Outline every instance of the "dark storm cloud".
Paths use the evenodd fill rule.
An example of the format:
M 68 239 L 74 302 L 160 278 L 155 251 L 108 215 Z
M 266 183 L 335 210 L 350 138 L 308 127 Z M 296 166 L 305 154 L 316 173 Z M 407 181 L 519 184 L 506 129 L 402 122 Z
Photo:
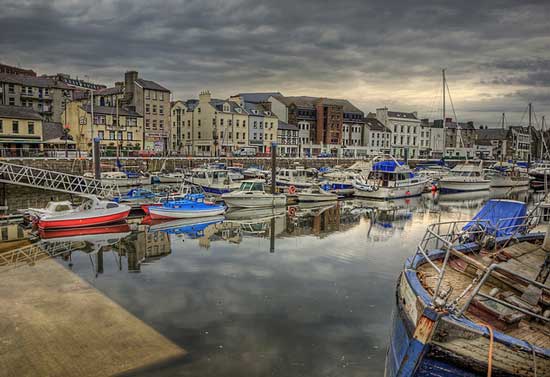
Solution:
M 446 66 L 457 109 L 467 117 L 471 110 L 487 108 L 490 113 L 500 99 L 503 106 L 518 107 L 536 87 L 548 87 L 550 38 L 547 27 L 550 7 L 546 1 L 469 1 L 457 2 L 425 1 L 418 5 L 407 1 L 382 1 L 346 0 L 336 1 L 256 0 L 126 1 L 112 2 L 0 0 L 0 60 L 50 73 L 63 71 L 111 84 L 127 69 L 138 69 L 141 75 L 170 87 L 178 98 L 194 97 L 199 90 L 208 88 L 218 96 L 226 96 L 239 91 L 260 90 L 279 90 L 289 94 L 307 94 L 347 97 L 367 111 L 385 104 L 426 113 L 437 112 L 433 99 L 437 92 L 440 69 Z M 540 101 L 539 108 L 549 105 L 548 95 L 530 99 Z M 483 111 L 475 111 L 477 117 L 483 116 Z

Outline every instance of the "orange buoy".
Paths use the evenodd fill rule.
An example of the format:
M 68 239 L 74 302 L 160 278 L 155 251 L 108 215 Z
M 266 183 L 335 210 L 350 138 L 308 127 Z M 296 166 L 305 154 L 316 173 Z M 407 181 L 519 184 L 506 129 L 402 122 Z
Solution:
M 296 213 L 296 207 L 289 207 L 288 210 L 288 212 L 290 216 L 294 216 Z
M 294 195 L 296 193 L 296 189 L 295 186 L 291 185 L 290 187 L 289 185 L 288 192 L 290 195 Z

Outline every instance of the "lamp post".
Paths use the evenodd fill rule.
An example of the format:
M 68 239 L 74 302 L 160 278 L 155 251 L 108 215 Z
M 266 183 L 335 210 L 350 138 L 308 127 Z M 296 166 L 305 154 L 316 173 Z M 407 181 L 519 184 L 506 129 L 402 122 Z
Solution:
M 68 158 L 68 140 L 69 126 L 67 122 L 67 111 L 68 113 L 67 104 L 67 100 L 68 94 L 66 91 L 64 94 L 64 121 L 64 127 L 65 147 L 65 158 Z

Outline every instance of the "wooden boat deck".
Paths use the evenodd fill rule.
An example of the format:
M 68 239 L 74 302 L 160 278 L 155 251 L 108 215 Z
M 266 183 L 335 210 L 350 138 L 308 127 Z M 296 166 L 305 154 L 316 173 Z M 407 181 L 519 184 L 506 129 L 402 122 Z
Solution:
M 499 253 L 500 257 L 508 260 L 499 262 L 508 269 L 535 280 L 539 272 L 539 267 L 543 265 L 547 254 L 538 244 L 527 242 L 521 242 L 502 249 Z M 448 302 L 453 301 L 465 290 L 472 281 L 476 269 L 457 258 L 451 258 L 443 280 L 441 288 L 446 291 L 452 288 Z M 519 321 L 518 326 L 501 331 L 509 335 L 544 348 L 550 348 L 550 325 L 537 320 L 526 317 Z M 435 290 L 438 274 L 428 262 L 417 268 L 417 274 L 425 289 L 431 293 Z M 506 284 L 506 279 L 502 280 L 494 278 L 489 278 L 481 289 L 482 293 L 488 294 L 495 287 L 515 292 L 519 296 L 526 291 L 526 286 L 517 285 L 513 286 Z M 474 260 L 486 266 L 490 265 L 494 259 L 489 258 L 490 252 L 481 252 L 480 254 L 470 255 Z M 483 319 L 473 313 L 471 305 L 466 315 L 474 321 L 480 323 L 487 322 L 487 317 Z M 540 299 L 539 304 L 542 313 L 549 308 L 546 300 Z M 458 307 L 462 307 L 465 303 L 469 294 L 458 301 Z M 439 268 L 442 264 L 442 260 L 433 261 Z

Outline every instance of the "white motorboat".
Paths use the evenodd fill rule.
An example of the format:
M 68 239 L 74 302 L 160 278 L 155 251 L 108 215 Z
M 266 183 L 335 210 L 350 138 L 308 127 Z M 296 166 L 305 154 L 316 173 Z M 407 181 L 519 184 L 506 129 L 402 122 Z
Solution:
M 201 217 L 222 215 L 227 210 L 225 206 L 204 201 L 204 195 L 200 194 L 187 194 L 183 200 L 172 200 L 164 202 L 161 206 L 149 206 L 149 215 L 153 220 L 168 219 L 197 218 Z
M 515 169 L 513 165 L 505 163 L 496 164 L 485 172 L 486 178 L 490 180 L 490 187 L 527 187 L 530 181 L 529 176 L 525 173 L 521 172 L 519 169 Z
M 130 177 L 124 172 L 116 171 L 111 172 L 101 172 L 100 178 L 102 182 L 109 184 L 113 184 L 122 187 L 131 187 L 136 186 L 145 185 L 150 183 L 150 177 L 141 177 L 143 176 Z M 88 172 L 83 175 L 86 178 L 94 178 L 93 173 Z
M 312 170 L 301 167 L 297 167 L 293 169 L 288 169 L 284 168 L 279 170 L 276 175 L 276 182 L 277 186 L 289 187 L 292 186 L 297 189 L 303 189 L 311 187 L 314 184 L 316 184 L 315 174 Z
M 234 182 L 241 181 L 246 178 L 245 177 L 243 174 L 243 170 L 242 167 L 234 166 L 229 166 L 231 167 L 227 167 L 228 173 L 230 177 Z
M 335 201 L 339 198 L 337 195 L 324 190 L 320 186 L 315 185 L 308 188 L 298 192 L 298 202 L 320 202 Z
M 96 196 L 90 196 L 79 206 L 74 209 L 70 209 L 56 213 L 46 214 L 39 216 L 38 225 L 40 229 L 50 229 L 73 228 L 104 225 L 118 222 L 126 220 L 131 209 L 129 206 L 110 201 L 99 200 Z
M 154 174 L 153 173 L 152 181 L 155 181 L 162 184 L 169 183 L 180 183 L 184 181 L 185 179 L 185 173 L 181 172 L 159 172 Z
M 256 178 L 260 179 L 264 179 L 270 175 L 270 171 L 264 170 L 254 167 L 250 167 L 244 170 L 243 170 L 242 174 L 243 174 L 245 179 L 256 179 Z
M 263 180 L 246 180 L 241 182 L 241 186 L 238 190 L 228 193 L 223 194 L 222 198 L 228 207 L 249 208 L 272 207 L 286 206 L 286 195 L 282 194 L 272 194 L 265 191 Z
M 354 195 L 358 197 L 384 200 L 418 196 L 421 195 L 428 181 L 426 178 L 416 176 L 408 166 L 395 160 L 391 155 L 388 160 L 381 157 L 373 159 L 372 167 L 367 177 L 359 177 L 355 179 L 353 183 L 355 190 Z
M 439 183 L 439 188 L 442 193 L 446 193 L 474 191 L 489 190 L 491 181 L 485 177 L 482 165 L 482 160 L 480 163 L 476 164 L 468 162 L 457 164 L 451 171 L 449 175 L 441 179 Z
M 324 173 L 320 179 L 324 189 L 333 193 L 344 196 L 353 195 L 354 192 L 353 181 L 357 178 L 358 174 L 352 170 L 344 169 L 339 169 Z
M 187 178 L 193 184 L 201 186 L 206 193 L 211 193 L 217 195 L 221 195 L 235 190 L 239 188 L 241 184 L 233 182 L 227 170 L 219 169 L 198 168 L 193 170 L 191 176 Z

